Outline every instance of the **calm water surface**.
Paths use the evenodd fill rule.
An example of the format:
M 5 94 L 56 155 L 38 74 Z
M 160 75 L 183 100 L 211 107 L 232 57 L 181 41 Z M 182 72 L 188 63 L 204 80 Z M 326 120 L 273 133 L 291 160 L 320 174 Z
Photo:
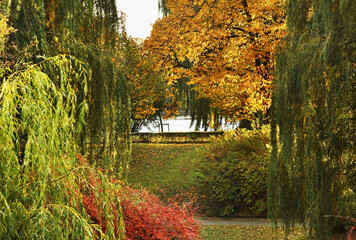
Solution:
M 193 126 L 192 127 L 190 118 L 181 116 L 179 116 L 174 119 L 163 120 L 163 131 L 166 132 L 190 132 L 195 131 L 195 127 L 196 125 L 195 122 Z M 155 123 L 157 124 L 152 124 L 148 127 L 150 128 L 144 127 L 138 132 L 160 132 L 160 128 L 159 124 Z M 237 127 L 237 123 L 231 124 L 233 123 L 225 123 L 223 120 L 223 126 L 222 124 L 221 130 L 227 130 L 234 129 Z M 197 130 L 200 131 L 204 131 L 204 127 Z M 214 131 L 214 130 L 210 128 L 206 131 Z

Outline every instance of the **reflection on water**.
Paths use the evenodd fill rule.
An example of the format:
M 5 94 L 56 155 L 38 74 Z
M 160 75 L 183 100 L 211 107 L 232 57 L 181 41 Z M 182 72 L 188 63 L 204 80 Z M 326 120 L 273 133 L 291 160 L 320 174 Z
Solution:
M 191 132 L 195 131 L 196 123 L 194 123 L 191 127 L 191 119 L 188 117 L 179 116 L 174 119 L 163 120 L 163 132 Z M 138 132 L 160 132 L 160 127 L 158 122 L 150 124 L 148 127 L 144 127 Z M 227 130 L 234 129 L 237 127 L 238 123 L 227 123 L 224 120 L 220 130 Z M 204 128 L 200 128 L 196 131 L 204 131 Z M 207 131 L 215 131 L 209 127 Z

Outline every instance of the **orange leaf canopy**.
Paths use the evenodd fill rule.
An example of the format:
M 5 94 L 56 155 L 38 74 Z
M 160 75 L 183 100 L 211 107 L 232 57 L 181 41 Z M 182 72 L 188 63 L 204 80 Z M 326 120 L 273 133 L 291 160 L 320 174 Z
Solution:
M 210 98 L 213 107 L 219 109 L 221 114 L 235 119 L 252 118 L 257 111 L 266 111 L 271 103 L 271 90 L 273 78 L 274 58 L 276 46 L 285 33 L 285 21 L 284 0 L 240 0 L 236 1 L 226 0 L 166 0 L 166 4 L 170 12 L 168 16 L 161 19 L 155 23 L 150 37 L 144 42 L 144 48 L 154 53 L 158 59 L 158 64 L 165 72 L 165 77 L 168 84 L 172 84 L 182 77 L 189 77 L 189 83 L 198 91 L 199 97 Z

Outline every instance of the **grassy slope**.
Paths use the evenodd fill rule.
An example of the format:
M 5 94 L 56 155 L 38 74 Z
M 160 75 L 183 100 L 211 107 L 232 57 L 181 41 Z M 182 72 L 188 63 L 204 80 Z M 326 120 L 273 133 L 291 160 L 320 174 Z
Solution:
M 196 174 L 194 170 L 195 161 L 199 156 L 199 149 L 204 148 L 205 144 L 150 144 L 134 143 L 132 150 L 133 158 L 129 175 L 128 182 L 134 186 L 141 186 L 148 189 L 153 193 L 159 196 L 162 200 L 166 200 L 180 193 L 185 193 L 192 194 L 196 185 Z M 281 229 L 274 234 L 271 227 L 261 226 L 202 226 L 202 236 L 203 240 L 247 240 L 284 239 Z M 298 229 L 292 233 L 288 239 L 295 240 L 302 240 L 302 230 Z M 341 237 L 336 239 L 346 239 Z
M 195 186 L 196 180 L 196 175 L 194 169 L 195 160 L 198 156 L 198 150 L 204 147 L 204 144 L 143 144 L 135 143 L 133 145 L 132 152 L 133 158 L 128 178 L 129 183 L 135 186 L 139 185 L 150 190 L 154 193 L 161 197 L 162 200 L 166 200 L 177 194 L 184 193 L 190 193 Z

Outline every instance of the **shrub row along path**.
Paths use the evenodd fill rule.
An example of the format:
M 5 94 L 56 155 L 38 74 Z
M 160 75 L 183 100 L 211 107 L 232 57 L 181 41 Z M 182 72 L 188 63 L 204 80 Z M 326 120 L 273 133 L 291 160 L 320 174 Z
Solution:
M 195 218 L 203 225 L 222 225 L 220 226 L 228 225 L 232 225 L 251 226 L 272 226 L 273 222 L 270 221 L 266 219 L 246 218 L 214 218 L 200 217 Z

